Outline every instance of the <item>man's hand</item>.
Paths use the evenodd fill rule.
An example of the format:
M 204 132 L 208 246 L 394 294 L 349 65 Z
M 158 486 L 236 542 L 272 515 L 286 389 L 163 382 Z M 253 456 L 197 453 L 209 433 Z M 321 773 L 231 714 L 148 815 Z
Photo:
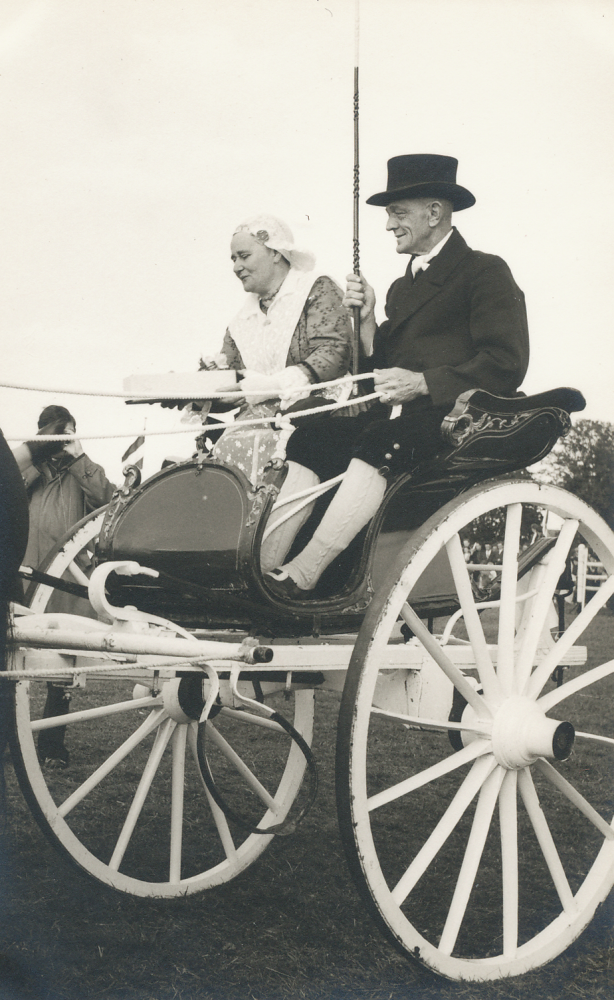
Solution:
M 422 395 L 428 395 L 428 387 L 423 374 L 406 369 L 397 367 L 389 369 L 374 369 L 374 376 L 375 390 L 383 393 L 381 401 L 389 405 L 396 405 L 408 402 Z
M 72 457 L 77 458 L 81 456 L 84 452 L 80 441 L 76 438 L 71 441 L 64 443 L 64 452 Z
M 26 444 L 34 464 L 45 462 L 51 458 L 60 455 L 64 450 L 65 442 L 59 441 L 54 442 L 46 441 L 40 441 L 33 439 Z M 65 420 L 57 420 L 51 422 L 44 426 L 37 432 L 37 436 L 53 436 L 65 433 Z
M 366 356 L 370 356 L 372 352 L 373 339 L 376 328 L 374 311 L 376 299 L 374 290 L 366 281 L 362 274 L 358 275 L 353 273 L 348 275 L 346 279 L 347 283 L 343 304 L 347 309 L 360 308 L 360 328 L 362 345 Z
M 358 275 L 352 273 L 346 276 L 347 285 L 343 303 L 347 308 L 360 307 L 361 313 L 361 321 L 366 322 L 373 315 L 376 300 L 375 293 L 372 287 L 367 283 L 362 274 Z

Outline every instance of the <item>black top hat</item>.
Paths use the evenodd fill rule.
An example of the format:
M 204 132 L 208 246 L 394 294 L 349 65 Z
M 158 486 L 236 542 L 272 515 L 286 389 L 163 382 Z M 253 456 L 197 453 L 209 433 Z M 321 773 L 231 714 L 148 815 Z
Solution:
M 466 189 L 456 184 L 456 173 L 458 161 L 452 157 L 434 154 L 412 154 L 396 156 L 388 161 L 388 182 L 386 191 L 378 193 L 367 199 L 367 204 L 385 206 L 399 198 L 439 197 L 451 201 L 455 212 L 475 205 L 475 197 Z

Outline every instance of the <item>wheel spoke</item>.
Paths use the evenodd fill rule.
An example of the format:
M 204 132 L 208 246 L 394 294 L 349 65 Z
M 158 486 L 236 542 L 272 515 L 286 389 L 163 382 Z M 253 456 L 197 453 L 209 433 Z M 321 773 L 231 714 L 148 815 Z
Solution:
M 492 748 L 490 741 L 480 740 L 475 740 L 467 746 L 434 765 L 417 774 L 398 783 L 393 786 L 370 797 L 367 801 L 369 812 L 393 801 L 442 776 L 451 772 L 485 754 L 490 752 Z
M 614 573 L 599 589 L 577 617 L 559 639 L 530 678 L 525 692 L 531 697 L 537 698 L 558 664 L 576 641 L 580 637 L 597 614 L 605 605 L 614 592 Z
M 158 729 L 146 764 L 111 858 L 109 864 L 109 868 L 114 871 L 118 870 L 141 812 L 152 783 L 171 735 L 176 725 L 173 719 L 167 718 Z
M 471 802 L 487 778 L 497 765 L 493 757 L 489 756 L 476 761 L 445 812 L 427 840 L 393 890 L 391 895 L 397 905 L 401 905 L 424 873 L 454 829 Z
M 184 804 L 185 757 L 187 730 L 187 725 L 180 725 L 175 728 L 172 738 L 172 775 L 171 798 L 171 824 L 169 881 L 178 883 L 181 879 L 181 864 Z
M 539 640 L 545 625 L 557 583 L 564 571 L 567 558 L 580 522 L 574 519 L 569 519 L 564 522 L 555 545 L 549 554 L 545 572 L 541 581 L 538 594 L 529 607 L 529 619 L 522 640 L 517 659 L 517 680 L 516 693 L 520 693 L 524 688 L 532 671 Z
M 280 724 L 263 716 L 258 716 L 251 712 L 223 707 L 220 712 L 220 715 L 231 717 L 241 722 L 273 730 L 282 734 L 286 732 Z
M 520 542 L 520 532 L 523 508 L 521 504 L 513 504 L 507 507 L 502 567 L 498 638 L 497 671 L 503 691 L 509 696 L 513 691 L 514 656 L 518 561 Z
M 275 815 L 279 811 L 278 806 L 274 799 L 242 759 L 213 725 L 210 725 L 208 734 L 211 740 L 222 752 L 261 800 Z
M 575 730 L 575 737 L 592 741 L 605 743 L 610 745 L 614 745 L 614 739 L 610 737 L 603 736 L 598 734 L 593 734 Z
M 546 713 L 562 701 L 586 687 L 591 685 L 609 676 L 614 673 L 614 658 L 601 665 L 590 670 L 567 682 L 538 699 L 537 703 Z
M 188 739 L 191 752 L 196 765 L 197 773 L 209 804 L 214 821 L 227 859 L 231 860 L 236 857 L 237 852 L 227 820 L 225 815 L 213 798 L 202 777 L 197 750 L 197 743 L 198 723 L 190 724 Z
M 382 708 L 372 707 L 371 714 L 380 716 L 412 726 L 427 730 L 446 732 L 451 730 L 463 732 L 470 732 L 482 737 L 490 735 L 490 729 L 485 726 L 481 726 L 466 724 L 459 722 L 452 722 L 448 720 L 441 720 L 429 719 L 422 716 L 412 716 Z
M 60 816 L 64 817 L 81 801 L 142 741 L 163 722 L 165 715 L 165 710 L 161 708 L 153 711 L 137 730 L 112 754 L 105 760 L 103 764 L 64 801 L 57 811 Z
M 518 838 L 517 815 L 517 771 L 509 771 L 505 776 L 499 798 L 503 907 L 503 953 L 505 957 L 512 957 L 516 954 L 518 941 L 518 905 L 519 901 L 518 880 Z
M 538 797 L 529 770 L 525 768 L 519 772 L 518 779 L 520 793 L 534 830 L 553 882 L 564 910 L 570 915 L 577 911 L 571 890 L 553 839 L 544 814 L 539 803 Z
M 72 724 L 121 713 L 159 705 L 162 701 L 161 697 L 150 696 L 140 699 L 133 699 L 123 702 L 119 702 L 99 707 L 36 720 L 31 723 L 31 728 L 33 732 Z
M 492 714 L 485 701 L 476 691 L 459 669 L 445 653 L 435 637 L 428 630 L 422 621 L 406 602 L 401 609 L 401 616 L 405 622 L 464 698 L 474 709 L 480 718 L 489 718 Z
M 539 758 L 536 763 L 537 767 L 553 785 L 559 789 L 587 818 L 607 839 L 614 840 L 614 830 L 589 803 L 547 760 Z
M 497 768 L 487 779 L 480 790 L 471 830 L 453 897 L 438 948 L 443 954 L 451 955 L 457 939 L 461 924 L 465 914 L 487 837 L 500 788 L 506 772 L 503 768 Z
M 474 651 L 476 664 L 486 699 L 492 703 L 499 703 L 502 697 L 502 687 L 495 672 L 482 626 L 473 595 L 470 577 L 459 534 L 455 534 L 446 545 L 446 549 L 469 637 Z
M 88 588 L 90 582 L 88 577 L 81 569 L 75 561 L 71 561 L 67 567 L 67 571 L 71 574 L 76 582 Z

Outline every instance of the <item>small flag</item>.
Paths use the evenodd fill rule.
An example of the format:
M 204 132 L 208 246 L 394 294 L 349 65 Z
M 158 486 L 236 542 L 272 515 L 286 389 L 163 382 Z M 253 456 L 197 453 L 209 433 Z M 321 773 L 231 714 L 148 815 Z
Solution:
M 127 449 L 122 456 L 121 461 L 123 463 L 127 461 L 131 456 L 137 456 L 129 463 L 142 470 L 143 466 L 145 436 L 139 436 Z

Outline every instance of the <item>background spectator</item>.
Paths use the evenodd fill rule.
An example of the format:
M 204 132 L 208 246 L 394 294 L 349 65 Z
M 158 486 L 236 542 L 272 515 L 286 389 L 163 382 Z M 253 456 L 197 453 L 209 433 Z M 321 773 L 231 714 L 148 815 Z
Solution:
M 24 564 L 37 569 L 54 545 L 84 516 L 109 502 L 116 487 L 106 477 L 103 468 L 89 459 L 77 438 L 71 442 L 29 441 L 13 451 L 28 494 L 30 521 Z M 55 435 L 76 433 L 76 420 L 64 406 L 50 405 L 43 410 L 38 421 L 38 435 Z M 70 757 L 64 743 L 65 726 L 40 732 L 38 743 L 39 756 L 45 763 L 66 766 Z M 89 602 L 56 590 L 47 608 L 51 611 L 92 615 Z M 49 683 L 44 716 L 49 717 L 68 713 L 70 696 L 64 685 Z M 90 559 L 85 551 L 76 560 L 83 571 L 88 574 Z

